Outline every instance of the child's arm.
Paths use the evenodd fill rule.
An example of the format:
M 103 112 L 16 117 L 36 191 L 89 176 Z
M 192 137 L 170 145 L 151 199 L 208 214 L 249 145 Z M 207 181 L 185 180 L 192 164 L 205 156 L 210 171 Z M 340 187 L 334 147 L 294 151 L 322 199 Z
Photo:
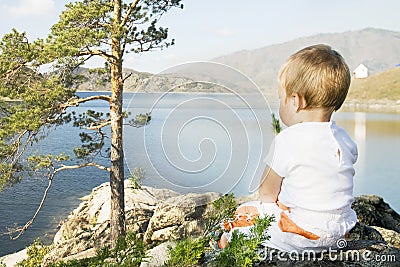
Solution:
M 259 198 L 261 202 L 276 202 L 280 191 L 283 178 L 280 176 L 272 169 L 267 165 L 265 168 L 262 178 L 259 190 Z

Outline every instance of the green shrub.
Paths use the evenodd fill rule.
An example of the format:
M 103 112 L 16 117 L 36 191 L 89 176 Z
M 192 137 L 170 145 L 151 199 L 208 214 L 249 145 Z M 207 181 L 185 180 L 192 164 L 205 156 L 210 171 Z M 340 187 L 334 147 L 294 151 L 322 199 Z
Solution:
M 257 218 L 254 227 L 250 229 L 250 234 L 247 236 L 237 231 L 233 231 L 232 237 L 229 245 L 216 255 L 214 260 L 212 263 L 213 266 L 224 267 L 244 267 L 251 266 L 260 260 L 260 255 L 258 250 L 261 248 L 261 243 L 269 238 L 266 233 L 266 231 L 274 219 L 273 216 L 268 216 L 264 218 Z
M 146 258 L 145 249 L 145 245 L 143 239 L 137 237 L 135 233 L 130 233 L 124 238 L 118 239 L 116 246 L 111 252 L 111 256 L 115 259 L 116 265 L 114 266 L 139 266 L 142 260 Z
M 77 260 L 73 260 L 66 262 L 61 261 L 54 264 L 50 265 L 50 267 L 79 267 L 96 266 L 102 266 L 100 265 L 89 265 L 91 262 L 93 258 L 84 258 L 86 259 Z
M 211 209 L 207 212 L 206 217 L 206 226 L 204 236 L 208 236 L 213 233 L 217 231 L 217 232 L 221 230 L 220 224 L 225 220 L 233 219 L 232 218 L 237 207 L 237 203 L 234 197 L 233 193 L 227 194 L 220 198 L 214 201 Z
M 276 135 L 281 132 L 282 128 L 280 122 L 278 118 L 276 118 L 274 113 L 271 114 L 272 118 L 272 127 L 275 135 Z
M 22 261 L 17 263 L 16 267 L 37 267 L 41 266 L 44 256 L 48 253 L 49 249 L 49 246 L 44 246 L 41 241 L 40 239 L 36 239 L 32 245 L 31 245 L 27 248 L 27 252 L 28 258 L 23 260 Z
M 188 267 L 193 266 L 197 266 L 202 257 L 204 253 L 205 247 L 205 240 L 202 238 L 196 239 L 186 238 L 179 241 L 174 248 L 169 247 L 169 251 L 170 259 L 165 263 L 164 267 Z
M 52 265 L 51 267 L 95 267 L 99 266 L 116 267 L 131 267 L 140 266 L 140 263 L 145 260 L 146 256 L 145 251 L 146 250 L 145 245 L 142 239 L 137 237 L 135 233 L 130 233 L 124 238 L 119 238 L 114 249 L 110 249 L 106 246 L 98 251 L 96 256 L 92 258 L 87 258 L 79 260 L 74 260 L 66 262 L 59 262 Z
M 140 189 L 141 187 L 142 181 L 144 177 L 145 173 L 144 169 L 139 167 L 135 167 L 133 171 L 128 178 L 132 185 L 133 189 Z

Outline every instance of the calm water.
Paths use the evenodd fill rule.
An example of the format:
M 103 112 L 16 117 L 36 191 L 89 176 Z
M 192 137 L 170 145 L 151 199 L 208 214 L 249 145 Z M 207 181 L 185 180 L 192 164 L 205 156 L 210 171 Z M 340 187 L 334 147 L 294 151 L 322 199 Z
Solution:
M 238 195 L 248 194 L 257 189 L 257 185 L 263 168 L 262 160 L 268 150 L 273 135 L 270 126 L 270 108 L 261 99 L 244 96 L 240 97 L 230 95 L 139 94 L 132 98 L 132 94 L 127 94 L 124 104 L 125 108 L 133 114 L 152 111 L 152 122 L 145 128 L 125 127 L 125 137 L 124 141 L 127 172 L 141 166 L 145 171 L 144 184 L 158 187 L 169 188 L 182 192 L 218 191 L 222 193 L 233 192 Z M 382 196 L 395 210 L 400 211 L 400 200 L 398 196 L 400 165 L 398 164 L 400 147 L 400 114 L 385 114 L 338 112 L 333 119 L 351 135 L 358 145 L 359 151 L 359 159 L 355 166 L 356 170 L 354 194 L 376 194 Z M 108 174 L 95 168 L 89 168 L 82 170 L 70 171 L 59 174 L 54 181 L 47 200 L 38 218 L 27 232 L 18 241 L 11 241 L 8 235 L 0 235 L 0 256 L 22 249 L 39 237 L 47 243 L 51 241 L 60 220 L 64 219 L 80 202 L 79 198 L 89 193 L 92 188 L 108 180 Z M 20 183 L 0 193 L 0 232 L 6 232 L 8 227 L 24 224 L 32 215 L 40 200 L 41 195 L 48 182 L 42 177 L 26 178 Z M 79 144 L 79 130 L 69 125 L 65 125 L 50 133 L 48 138 L 32 149 L 42 152 L 58 153 L 62 150 L 71 153 L 71 148 Z M 102 102 L 94 102 L 75 109 L 80 112 L 91 108 L 108 112 Z M 276 103 L 271 103 L 272 112 L 276 112 Z

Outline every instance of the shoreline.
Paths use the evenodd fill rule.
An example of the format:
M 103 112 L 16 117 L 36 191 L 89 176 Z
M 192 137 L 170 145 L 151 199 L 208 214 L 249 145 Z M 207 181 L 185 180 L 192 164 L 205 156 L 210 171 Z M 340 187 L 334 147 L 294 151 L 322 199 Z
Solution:
M 400 114 L 400 100 L 390 100 L 386 99 L 378 100 L 373 99 L 369 100 L 347 99 L 343 104 L 339 111 L 350 112 L 355 112 L 378 113 L 391 113 Z M 190 95 L 208 94 L 223 95 L 233 95 L 232 93 L 210 92 L 205 91 L 191 92 L 164 92 L 160 91 L 148 92 L 144 92 L 126 91 L 123 93 L 136 94 L 163 94 Z M 269 94 L 263 93 L 264 97 L 271 103 L 279 102 L 278 98 L 274 97 Z M 111 91 L 80 91 L 80 90 L 75 93 L 111 93 Z M 250 94 L 244 94 L 247 95 L 252 95 Z M 243 95 L 242 93 L 238 95 Z
M 125 91 L 122 93 L 135 94 L 173 94 L 192 95 L 190 94 L 196 95 L 201 94 L 230 95 L 255 95 L 257 94 L 247 93 L 243 94 L 233 93 L 228 92 L 228 93 L 223 92 L 219 92 L 199 91 L 191 92 L 171 91 L 143 91 L 139 92 L 135 91 Z M 76 91 L 76 93 L 111 93 L 111 91 L 82 91 L 78 90 L 80 91 Z M 266 96 L 265 93 L 264 96 Z
M 377 113 L 389 113 L 400 114 L 400 100 L 394 101 L 396 100 L 366 100 L 362 101 L 358 100 L 347 100 L 349 101 L 345 101 L 345 102 L 340 110 L 342 111 L 351 112 L 356 112 Z

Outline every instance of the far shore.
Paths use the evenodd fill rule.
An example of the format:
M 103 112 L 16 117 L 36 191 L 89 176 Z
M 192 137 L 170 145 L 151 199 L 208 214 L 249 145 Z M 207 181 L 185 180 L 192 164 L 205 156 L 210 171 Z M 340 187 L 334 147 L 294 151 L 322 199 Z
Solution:
M 349 112 L 356 112 L 379 113 L 393 113 L 400 114 L 400 100 L 391 100 L 385 99 L 377 100 L 373 99 L 369 100 L 364 100 L 350 99 L 345 101 L 340 111 Z M 160 94 L 166 93 L 171 94 L 182 94 L 186 95 L 191 94 L 205 94 L 210 92 L 205 91 L 189 92 L 160 92 L 155 91 L 153 92 L 139 92 L 139 93 Z M 111 93 L 111 91 L 96 91 L 80 90 L 76 93 Z M 274 96 L 263 94 L 271 103 L 279 103 L 278 99 Z M 1 100 L 7 102 L 19 102 L 22 100 L 14 100 L 4 97 L 0 99 Z M 231 93 L 213 92 L 209 94 L 224 95 L 231 95 Z M 125 91 L 125 93 L 138 93 L 134 91 Z M 243 93 L 238 95 L 244 95 Z
M 371 99 L 370 100 L 364 99 L 360 100 L 356 99 L 347 99 L 340 110 L 346 112 L 356 112 L 379 113 L 400 113 L 400 100 L 393 100 L 383 99 L 379 100 Z M 174 91 L 174 92 L 167 92 L 172 94 L 203 94 L 207 93 L 221 95 L 229 95 L 232 93 L 212 92 L 207 91 L 187 92 L 178 92 Z M 270 102 L 275 103 L 279 102 L 278 98 L 269 94 L 263 94 Z M 91 91 L 77 91 L 77 93 L 109 93 L 112 91 Z M 168 93 L 166 92 L 158 91 L 152 92 L 138 92 L 141 93 L 157 94 Z M 123 93 L 138 93 L 133 91 L 126 91 Z
M 400 100 L 395 101 L 393 100 L 357 100 L 353 99 L 345 102 L 340 110 L 343 111 L 352 112 L 356 112 L 379 113 L 394 113 L 399 114 L 400 112 Z

